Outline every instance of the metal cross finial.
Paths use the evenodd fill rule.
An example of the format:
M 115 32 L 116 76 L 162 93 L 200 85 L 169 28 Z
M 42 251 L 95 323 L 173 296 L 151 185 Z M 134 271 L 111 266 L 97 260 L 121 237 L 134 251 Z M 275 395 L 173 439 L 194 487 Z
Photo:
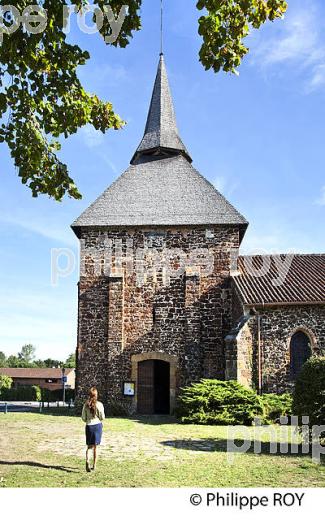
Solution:
M 160 55 L 163 55 L 163 0 L 161 0 L 161 44 Z

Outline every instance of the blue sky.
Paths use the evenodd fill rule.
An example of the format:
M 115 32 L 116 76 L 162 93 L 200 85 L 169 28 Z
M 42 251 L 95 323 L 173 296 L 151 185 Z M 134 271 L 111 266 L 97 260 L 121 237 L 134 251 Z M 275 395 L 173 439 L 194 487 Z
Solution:
M 289 10 L 284 20 L 266 26 L 249 37 L 250 54 L 240 69 L 240 77 L 204 71 L 198 60 L 200 40 L 197 34 L 197 13 L 194 2 L 165 0 L 165 54 L 181 137 L 193 157 L 195 167 L 221 191 L 251 223 L 242 246 L 242 252 L 324 252 L 325 196 L 324 152 L 325 92 L 325 6 L 323 0 L 289 0 Z M 43 196 L 33 200 L 30 191 L 20 183 L 5 145 L 1 145 L 0 233 L 1 237 L 0 276 L 0 349 L 7 354 L 18 352 L 24 343 L 34 343 L 39 357 L 65 358 L 76 347 L 78 267 L 69 277 L 60 279 L 54 288 L 51 283 L 51 249 L 56 248 L 69 248 L 78 255 L 78 242 L 70 228 L 71 223 L 127 166 L 142 136 L 158 60 L 159 48 L 159 0 L 144 0 L 142 10 L 143 30 L 135 35 L 131 45 L 124 50 L 106 47 L 99 36 L 82 34 L 74 22 L 69 38 L 90 51 L 91 59 L 80 71 L 80 76 L 87 89 L 112 102 L 116 110 L 129 124 L 124 130 L 103 135 L 89 128 L 81 129 L 78 134 L 64 141 L 61 155 L 83 194 L 83 201 L 66 200 L 59 204 Z

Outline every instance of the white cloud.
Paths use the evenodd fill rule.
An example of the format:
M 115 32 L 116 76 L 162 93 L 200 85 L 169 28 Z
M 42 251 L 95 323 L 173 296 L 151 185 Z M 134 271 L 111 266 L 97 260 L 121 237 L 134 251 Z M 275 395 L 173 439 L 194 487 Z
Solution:
M 280 65 L 287 64 L 293 74 L 304 74 L 304 90 L 308 93 L 325 85 L 325 46 L 322 16 L 318 5 L 313 1 L 298 0 L 290 4 L 283 21 L 277 21 L 263 30 L 253 33 L 251 38 L 252 48 L 251 60 L 252 64 L 258 64 L 263 70 Z
M 316 21 L 312 12 L 307 11 L 299 11 L 287 16 L 282 23 L 283 24 L 277 35 L 273 36 L 271 39 L 265 41 L 260 48 L 258 54 L 263 55 L 263 60 L 265 65 L 277 63 L 281 63 L 285 61 L 310 60 L 315 51 L 317 44 L 318 36 L 315 30 Z
M 104 141 L 104 134 L 100 131 L 95 130 L 92 126 L 88 125 L 87 125 L 80 130 L 80 134 L 85 145 L 90 149 L 98 147 L 102 145 Z
M 321 206 L 325 206 L 325 186 L 324 184 L 321 188 L 321 190 L 320 197 L 316 200 L 316 204 Z

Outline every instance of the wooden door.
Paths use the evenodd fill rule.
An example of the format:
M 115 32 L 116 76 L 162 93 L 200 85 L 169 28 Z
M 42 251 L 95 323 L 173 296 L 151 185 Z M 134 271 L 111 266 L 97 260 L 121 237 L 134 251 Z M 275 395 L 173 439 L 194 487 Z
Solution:
M 170 363 L 163 361 L 158 361 L 158 359 L 155 363 L 154 372 L 154 409 L 156 414 L 170 414 Z
M 309 337 L 302 331 L 298 331 L 292 336 L 290 344 L 290 372 L 292 380 L 296 380 L 305 362 L 311 357 L 312 353 Z
M 137 405 L 137 410 L 139 414 L 149 415 L 154 413 L 154 360 L 147 360 L 138 363 L 138 372 Z

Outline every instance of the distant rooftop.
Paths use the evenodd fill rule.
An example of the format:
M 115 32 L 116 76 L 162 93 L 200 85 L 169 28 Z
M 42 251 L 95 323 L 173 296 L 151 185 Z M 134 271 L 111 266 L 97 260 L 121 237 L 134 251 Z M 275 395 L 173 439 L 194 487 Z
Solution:
M 6 375 L 13 378 L 22 378 L 27 379 L 31 378 L 42 379 L 57 379 L 62 377 L 62 368 L 0 368 L 0 375 Z M 66 376 L 76 369 L 73 368 L 65 368 L 65 374 Z

